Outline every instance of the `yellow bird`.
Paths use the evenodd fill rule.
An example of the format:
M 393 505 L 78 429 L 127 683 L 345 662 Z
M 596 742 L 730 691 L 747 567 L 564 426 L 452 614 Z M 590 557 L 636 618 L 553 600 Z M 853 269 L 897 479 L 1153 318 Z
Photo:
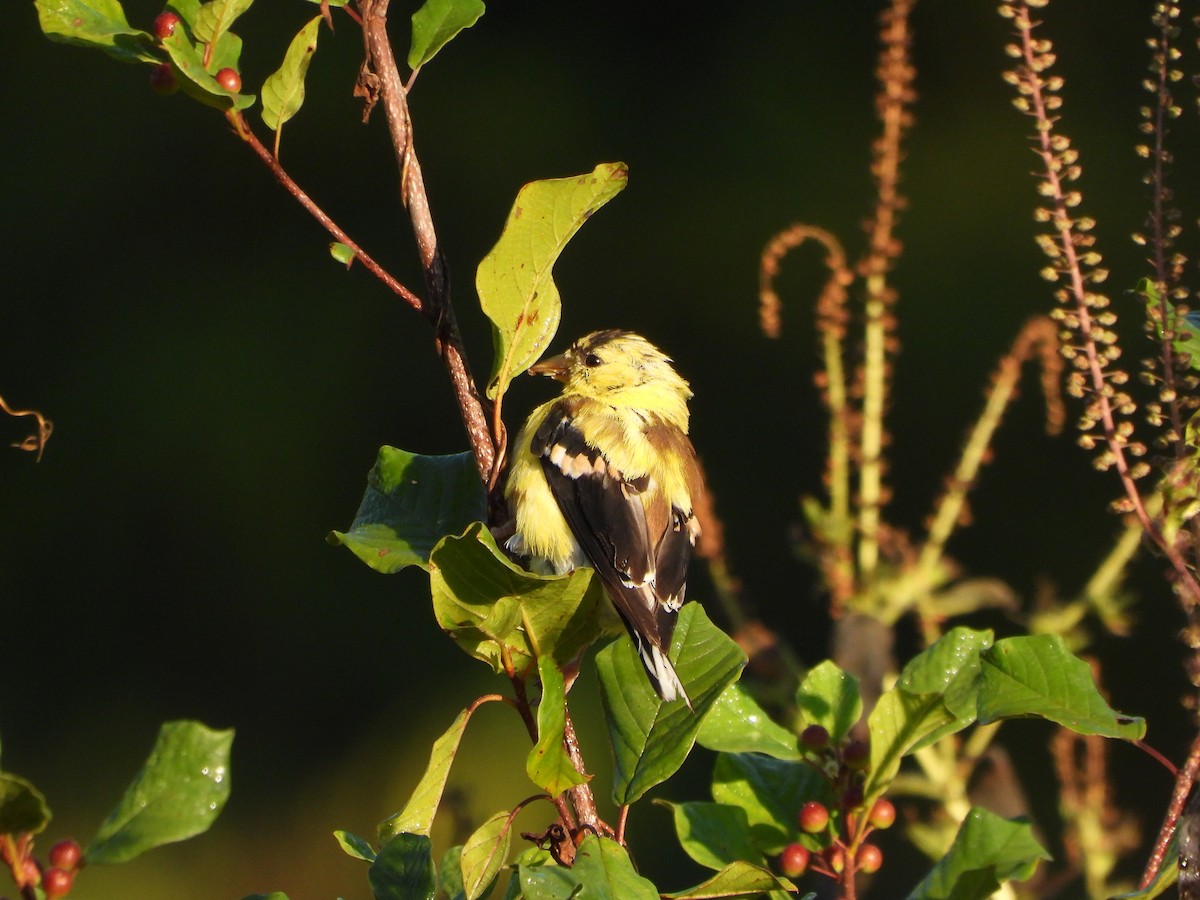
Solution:
M 561 574 L 584 565 L 593 566 L 634 641 L 651 683 L 664 701 L 690 701 L 668 655 L 679 608 L 683 605 L 687 568 L 700 531 L 693 509 L 704 488 L 702 473 L 688 435 L 690 387 L 674 370 L 669 358 L 639 334 L 604 329 L 579 339 L 564 353 L 531 366 L 530 373 L 547 375 L 565 384 L 561 396 L 534 409 L 515 441 L 505 493 L 515 517 L 515 532 L 506 545 L 514 554 L 529 557 L 534 568 Z

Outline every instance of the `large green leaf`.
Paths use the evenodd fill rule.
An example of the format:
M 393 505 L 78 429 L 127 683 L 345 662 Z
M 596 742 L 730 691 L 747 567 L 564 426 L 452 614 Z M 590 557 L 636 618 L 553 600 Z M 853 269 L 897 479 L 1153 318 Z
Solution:
M 456 755 L 470 715 L 469 710 L 462 710 L 451 725 L 434 743 L 431 749 L 430 759 L 426 769 L 404 808 L 379 825 L 379 838 L 381 845 L 385 845 L 396 836 L 404 833 L 428 836 L 449 776 L 449 772 Z
M 1087 663 L 1070 653 L 1059 636 L 1044 634 L 1009 638 L 999 641 L 981 656 L 982 674 L 978 702 L 978 718 L 981 724 L 1012 717 L 1040 717 L 1057 723 L 1075 732 L 1138 741 L 1145 735 L 1145 720 L 1114 712 L 1099 692 Z
M 416 70 L 432 59 L 445 45 L 464 29 L 472 26 L 485 12 L 484 3 L 479 0 L 427 0 L 412 16 L 412 40 L 407 60 L 410 69 Z
M 993 645 L 992 631 L 977 631 L 963 627 L 956 627 L 906 664 L 895 687 L 910 694 L 940 695 L 954 718 L 943 726 L 925 734 L 923 738 L 904 752 L 913 752 L 965 728 L 975 721 L 981 669 L 980 655 Z
M 426 835 L 398 834 L 382 848 L 368 870 L 368 880 L 375 900 L 434 900 L 437 889 L 436 873 L 432 858 L 432 843 Z
M 572 867 L 546 865 L 534 867 L 521 866 L 519 871 L 523 898 L 527 900 L 569 900 L 586 897 L 590 900 L 659 900 L 659 892 L 651 882 L 637 874 L 624 848 L 613 840 L 588 834 L 580 844 Z
M 40 26 L 46 36 L 55 41 L 98 49 L 123 62 L 159 62 L 150 50 L 153 39 L 148 33 L 130 26 L 119 0 L 34 0 Z
M 15 775 L 0 772 L 0 835 L 36 834 L 41 832 L 50 821 L 51 814 L 43 795 L 28 781 Z
M 764 868 L 742 861 L 735 861 L 726 866 L 710 879 L 691 888 L 661 895 L 668 900 L 711 900 L 758 897 L 765 892 L 773 896 L 788 896 L 777 892 L 796 892 L 797 888 L 791 881 Z M 817 895 L 810 892 L 798 900 L 816 900 Z
M 277 131 L 300 110 L 305 98 L 305 77 L 317 46 L 318 33 L 323 17 L 319 15 L 312 19 L 299 31 L 290 44 L 281 67 L 267 78 L 262 87 L 262 117 L 269 128 Z
M 542 694 L 537 713 L 538 739 L 528 755 L 526 765 L 527 774 L 534 783 L 553 798 L 571 787 L 587 781 L 587 776 L 577 771 L 563 744 L 566 714 L 564 678 L 558 665 L 550 655 L 538 658 L 539 675 L 542 686 Z
M 430 577 L 434 611 L 440 626 L 469 654 L 490 664 L 498 674 L 504 672 L 505 655 L 519 672 L 531 667 L 539 656 L 552 655 L 563 666 L 601 635 L 600 604 L 607 602 L 590 568 L 580 568 L 566 576 L 541 576 L 529 574 L 502 555 L 487 529 L 476 523 L 461 538 L 447 537 L 435 548 L 430 557 Z
M 832 808 L 835 800 L 829 780 L 811 765 L 778 760 L 756 754 L 731 754 L 721 753 L 714 767 L 712 794 L 716 803 L 739 807 L 745 811 L 754 844 L 768 855 L 778 854 L 797 837 L 797 813 L 804 803 L 811 800 L 819 801 Z
M 461 534 L 468 524 L 482 520 L 486 514 L 486 495 L 471 453 L 436 456 L 424 456 L 384 445 L 367 477 L 367 486 L 355 518 L 347 532 L 331 532 L 329 542 L 343 544 L 371 568 L 389 575 L 411 565 L 427 566 L 434 546 L 447 534 Z
M 940 860 L 922 882 L 908 895 L 908 900 L 985 900 L 997 890 L 1002 882 L 1010 880 L 1025 880 L 1033 874 L 1039 860 L 1050 859 L 1049 855 L 1033 836 L 1031 825 L 1026 821 L 1004 819 L 984 809 L 973 808 L 966 817 L 947 855 Z
M 477 268 L 476 286 L 482 309 L 493 323 L 494 363 L 486 394 L 490 399 L 504 393 L 512 378 L 524 371 L 544 353 L 557 329 L 561 314 L 561 300 L 552 276 L 552 267 L 568 241 L 588 217 L 624 188 L 629 172 L 623 163 L 601 164 L 590 174 L 533 182 L 520 189 L 501 236 Z
M 511 846 L 512 824 L 510 812 L 505 810 L 492 815 L 467 840 L 463 846 L 460 861 L 462 881 L 466 900 L 477 900 L 487 893 L 507 860 Z
M 596 655 L 604 709 L 614 756 L 613 799 L 618 806 L 633 803 L 652 787 L 670 777 L 689 755 L 703 718 L 720 695 L 739 675 L 747 660 L 744 651 L 709 620 L 700 603 L 688 603 L 680 610 L 669 656 L 691 700 L 694 712 L 680 700 L 665 704 L 651 686 L 631 639 L 625 634 Z
M 741 752 L 760 752 L 779 759 L 797 760 L 801 758 L 795 734 L 773 721 L 740 683 L 736 682 L 723 691 L 702 721 L 696 740 L 702 746 L 711 750 L 736 753 Z
M 735 861 L 765 862 L 762 852 L 752 840 L 746 810 L 742 807 L 719 803 L 693 802 L 677 804 L 659 800 L 655 802 L 671 809 L 677 837 L 683 850 L 696 862 L 705 867 L 718 870 Z
M 234 730 L 217 731 L 193 720 L 164 723 L 152 752 L 116 807 L 101 826 L 85 853 L 89 863 L 115 863 L 127 861 L 156 846 L 185 839 L 206 831 L 222 810 L 230 791 L 229 754 Z
M 857 679 L 841 670 L 834 662 L 827 660 L 810 669 L 798 687 L 796 700 L 804 725 L 821 725 L 829 732 L 834 742 L 840 741 L 861 716 L 863 708 Z

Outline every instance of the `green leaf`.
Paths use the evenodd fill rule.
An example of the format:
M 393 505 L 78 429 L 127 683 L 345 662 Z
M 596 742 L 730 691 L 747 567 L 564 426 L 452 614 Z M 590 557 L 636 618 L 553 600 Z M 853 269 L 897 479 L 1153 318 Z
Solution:
M 16 775 L 0 772 L 0 835 L 36 834 L 41 832 L 51 820 L 51 814 L 44 797 L 30 782 Z
M 469 711 L 462 710 L 451 725 L 432 745 L 430 760 L 426 769 L 404 808 L 379 825 L 379 840 L 381 845 L 385 845 L 398 835 L 406 833 L 428 836 L 436 813 L 469 717 Z
M 375 900 L 434 900 L 437 889 L 437 879 L 432 857 L 432 845 L 428 836 L 413 834 L 398 834 L 382 848 L 368 871 L 368 880 Z
M 956 627 L 914 658 L 904 667 L 896 687 L 911 694 L 940 694 L 955 719 L 940 728 L 928 733 L 906 752 L 913 752 L 942 738 L 965 728 L 975 721 L 981 668 L 980 654 L 992 646 L 993 636 L 992 631 L 977 631 L 963 627 Z
M 598 165 L 592 173 L 566 178 L 538 181 L 525 185 L 519 192 L 500 238 L 477 268 L 476 286 L 482 309 L 493 324 L 494 363 L 486 394 L 491 399 L 503 394 L 511 380 L 539 359 L 553 338 L 561 316 L 561 300 L 552 276 L 552 267 L 565 246 L 587 218 L 625 187 L 629 171 L 622 162 Z
M 502 555 L 487 529 L 476 523 L 461 537 L 445 538 L 430 556 L 430 580 L 435 615 L 440 625 L 469 654 L 490 664 L 497 673 L 503 673 L 505 647 L 516 670 L 523 671 L 534 664 L 538 656 L 551 655 L 563 666 L 601 635 L 600 610 L 606 601 L 591 569 L 584 567 L 564 576 L 541 576 L 529 574 Z
M 552 858 L 549 852 L 534 846 L 529 846 L 517 855 L 510 869 L 511 873 L 505 891 L 503 900 L 523 900 L 524 896 L 521 890 L 521 879 L 520 872 L 522 868 L 531 869 L 553 863 Z
M 229 755 L 234 730 L 217 731 L 195 721 L 176 721 L 162 725 L 152 752 L 116 807 L 100 827 L 84 855 L 91 864 L 125 862 L 156 846 L 186 839 L 206 831 L 222 810 L 230 791 Z
M 654 800 L 657 804 L 668 807 L 672 812 L 676 833 L 682 848 L 696 862 L 705 867 L 718 870 L 735 861 L 765 862 L 762 853 L 751 839 L 749 822 L 746 811 L 743 807 L 717 803 L 693 802 L 677 804 L 662 800 Z
M 599 652 L 596 659 L 605 714 L 614 755 L 613 800 L 619 806 L 633 803 L 652 787 L 670 777 L 682 764 L 690 752 L 704 716 L 723 691 L 737 678 L 747 659 L 743 650 L 709 620 L 700 603 L 687 603 L 679 614 L 669 655 L 694 707 L 694 714 L 681 700 L 665 704 L 650 685 L 633 642 L 626 634 Z
M 102 50 L 117 60 L 130 63 L 142 62 L 157 63 L 158 59 L 150 50 L 154 39 L 146 32 L 128 25 L 120 0 L 34 0 L 43 34 L 54 41 Z
M 457 845 L 448 849 L 442 856 L 438 870 L 438 885 L 441 892 L 450 900 L 466 900 L 461 867 L 461 861 L 463 849 L 462 845 Z
M 757 897 L 761 894 L 776 891 L 796 892 L 797 888 L 790 880 L 774 874 L 767 869 L 742 861 L 733 861 L 710 879 L 694 887 L 682 891 L 662 894 L 668 900 L 717 900 L 721 898 Z M 801 900 L 816 900 L 816 893 L 807 893 Z
M 305 98 L 305 77 L 317 46 L 318 30 L 324 17 L 318 15 L 307 23 L 293 39 L 286 53 L 281 67 L 267 78 L 262 87 L 262 118 L 270 129 L 277 131 L 300 110 Z
M 861 717 L 863 708 L 857 678 L 842 671 L 833 661 L 825 661 L 810 670 L 798 687 L 796 700 L 804 726 L 815 724 L 825 727 L 835 743 L 841 741 L 850 729 Z
M 792 732 L 775 723 L 739 682 L 732 684 L 723 691 L 702 721 L 696 740 L 702 746 L 711 750 L 727 752 L 760 752 L 779 759 L 797 760 L 801 758 L 796 737 Z
M 721 753 L 714 767 L 712 794 L 717 803 L 740 807 L 745 811 L 754 844 L 769 856 L 780 853 L 786 845 L 796 839 L 798 810 L 806 801 L 817 800 L 832 808 L 835 804 L 830 782 L 818 771 L 809 765 L 778 760 L 756 754 L 731 754 Z
M 908 900 L 985 900 L 997 890 L 1003 881 L 1027 879 L 1032 875 L 1039 860 L 1051 858 L 1033 836 L 1031 825 L 1026 821 L 1004 819 L 983 809 L 973 808 L 965 818 L 947 855 L 940 860 L 926 877 L 908 896 Z
M 870 739 L 870 773 L 864 786 L 864 805 L 869 808 L 874 799 L 882 795 L 898 772 L 902 757 L 912 752 L 932 735 L 948 733 L 947 726 L 959 722 L 958 717 L 948 708 L 943 693 L 912 693 L 897 686 L 882 694 L 868 720 Z
M 345 244 L 340 242 L 331 242 L 329 246 L 330 254 L 334 260 L 349 268 L 356 256 L 355 251 Z
M 999 719 L 1028 716 L 1040 717 L 1057 723 L 1075 732 L 1138 741 L 1144 736 L 1146 728 L 1144 719 L 1122 715 L 1112 710 L 1097 689 L 1089 666 L 1069 652 L 1058 635 L 1043 634 L 1003 639 L 982 655 L 982 677 L 978 701 L 978 721 L 985 724 Z
M 507 860 L 511 845 L 512 825 L 510 812 L 506 810 L 494 814 L 469 837 L 463 846 L 461 857 L 461 874 L 466 900 L 476 900 L 488 893 L 500 870 Z
M 250 108 L 256 100 L 255 96 L 228 91 L 218 83 L 212 73 L 224 68 L 236 68 L 242 45 L 240 37 L 227 33 L 215 44 L 210 65 L 206 69 L 202 47 L 193 44 L 184 28 L 176 28 L 173 33 L 162 41 L 162 46 L 169 56 L 181 88 L 187 95 L 204 104 L 222 110 Z
M 637 874 L 624 848 L 613 840 L 588 834 L 578 848 L 573 866 L 569 868 L 558 866 L 520 867 L 521 890 L 525 900 L 567 900 L 586 897 L 590 900 L 659 900 L 659 892 L 652 883 Z
M 288 895 L 282 892 L 273 892 L 269 894 L 258 893 L 246 896 L 241 900 L 289 900 Z
M 333 835 L 345 853 L 350 856 L 368 862 L 373 862 L 377 855 L 369 843 L 364 838 L 344 830 L 334 830 Z
M 431 550 L 447 534 L 461 534 L 469 523 L 482 520 L 486 514 L 486 495 L 471 453 L 436 456 L 424 456 L 384 445 L 367 477 L 367 486 L 355 518 L 347 532 L 331 532 L 329 542 L 344 545 L 370 567 L 388 575 L 411 565 L 427 566 Z
M 1161 340 L 1163 331 L 1162 324 L 1164 319 L 1177 336 L 1172 342 L 1175 352 L 1188 357 L 1188 365 L 1194 369 L 1200 369 L 1200 322 L 1196 322 L 1196 315 L 1194 311 L 1182 317 L 1178 314 L 1175 305 L 1165 300 L 1153 281 L 1144 277 L 1136 284 L 1135 291 L 1140 294 L 1148 307 L 1147 318 L 1154 328 L 1156 337 Z
M 485 12 L 484 3 L 479 0 L 428 0 L 412 16 L 412 41 L 407 60 L 410 69 L 416 70 L 428 62 L 451 40 L 461 31 L 472 26 Z
M 194 34 L 201 42 L 213 44 L 219 41 L 232 25 L 234 21 L 252 5 L 253 0 L 210 0 L 210 2 L 203 3 L 191 24 Z
M 576 770 L 563 744 L 565 725 L 565 692 L 563 675 L 554 659 L 549 656 L 538 657 L 539 677 L 543 688 L 542 697 L 537 709 L 538 740 L 526 758 L 526 770 L 529 777 L 537 786 L 554 798 L 569 788 L 587 781 L 587 777 Z

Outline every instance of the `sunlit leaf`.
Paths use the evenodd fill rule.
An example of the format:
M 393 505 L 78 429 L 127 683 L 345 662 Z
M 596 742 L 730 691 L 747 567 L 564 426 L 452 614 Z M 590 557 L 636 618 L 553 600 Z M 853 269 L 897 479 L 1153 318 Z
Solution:
M 731 754 L 721 753 L 714 767 L 712 794 L 717 803 L 739 807 L 745 811 L 754 844 L 765 853 L 771 855 L 780 853 L 786 845 L 794 840 L 797 828 L 797 812 L 806 801 L 816 800 L 832 807 L 835 801 L 830 783 L 821 773 L 809 765 L 773 759 L 757 754 Z
M 505 392 L 511 379 L 535 363 L 547 348 L 556 331 L 561 315 L 561 303 L 551 269 L 569 240 L 588 217 L 624 188 L 629 173 L 623 163 L 600 164 L 591 174 L 539 181 L 525 185 L 519 192 L 499 240 L 477 268 L 476 286 L 482 309 L 493 324 L 494 363 L 486 394 L 491 399 Z
M 864 800 L 868 807 L 873 800 L 884 793 L 899 770 L 901 759 L 934 734 L 946 732 L 947 727 L 958 722 L 958 718 L 947 706 L 944 695 L 940 693 L 913 693 L 896 686 L 882 694 L 868 719 L 870 738 L 870 773 L 864 788 Z
M 546 865 L 537 867 L 520 867 L 521 891 L 525 900 L 568 900 L 584 896 L 592 900 L 659 900 L 659 892 L 651 882 L 637 874 L 624 848 L 613 840 L 588 834 L 578 847 L 572 867 Z
M 512 830 L 509 811 L 502 811 L 493 815 L 471 835 L 463 845 L 460 862 L 462 879 L 466 900 L 476 900 L 487 893 L 507 859 L 511 845 Z
M 120 0 L 35 0 L 40 27 L 48 38 L 59 42 L 98 49 L 123 62 L 159 62 L 158 58 L 150 51 L 154 39 L 146 32 L 128 25 Z
M 861 716 L 863 709 L 857 678 L 841 670 L 834 662 L 827 660 L 810 669 L 797 689 L 797 703 L 804 725 L 820 725 L 826 728 L 834 742 L 840 741 Z
M 964 820 L 950 849 L 926 877 L 908 896 L 908 900 L 984 900 L 992 895 L 1003 882 L 1011 880 L 1023 881 L 1032 875 L 1039 861 L 1051 858 L 1034 837 L 1029 822 L 1004 819 L 984 809 L 973 808 Z
M 206 831 L 222 810 L 230 791 L 229 753 L 234 734 L 232 730 L 217 731 L 191 720 L 163 724 L 151 754 L 117 806 L 103 823 L 86 851 L 86 859 L 92 864 L 125 862 L 156 846 L 185 839 Z
M 192 29 L 196 37 L 204 43 L 216 43 L 227 32 L 237 18 L 245 12 L 252 4 L 254 0 L 210 0 L 202 4 L 192 23 Z
M 1042 634 L 1009 638 L 999 641 L 981 656 L 982 676 L 978 702 L 978 720 L 983 723 L 1014 717 L 1039 717 L 1055 722 L 1075 732 L 1138 741 L 1144 736 L 1146 727 L 1144 719 L 1123 715 L 1112 710 L 1097 689 L 1090 667 L 1082 660 L 1069 653 L 1059 635 Z
M 702 721 L 696 740 L 702 746 L 712 750 L 728 752 L 761 752 L 779 759 L 797 760 L 801 758 L 796 737 L 791 731 L 774 722 L 738 681 L 726 688 L 718 698 Z
M 411 565 L 426 567 L 433 548 L 447 534 L 460 534 L 472 522 L 483 520 L 486 514 L 486 495 L 471 452 L 438 456 L 421 455 L 384 445 L 367 477 L 367 486 L 354 521 L 346 532 L 331 532 L 329 542 L 343 544 L 371 568 L 389 575 Z
M 356 256 L 355 251 L 345 244 L 340 242 L 331 242 L 329 246 L 330 254 L 334 260 L 344 265 L 349 268 Z
M 526 763 L 527 774 L 534 783 L 553 798 L 571 787 L 585 782 L 588 778 L 576 770 L 563 744 L 565 725 L 565 694 L 563 674 L 552 656 L 538 657 L 539 676 L 543 689 L 537 712 L 538 740 L 528 755 Z
M 664 703 L 651 686 L 631 639 L 625 634 L 598 653 L 596 659 L 605 713 L 614 756 L 613 799 L 619 805 L 633 803 L 649 789 L 672 775 L 689 755 L 703 718 L 722 692 L 737 678 L 747 659 L 743 650 L 709 620 L 700 603 L 688 603 L 680 610 L 669 656 L 691 700 L 694 712 L 681 700 Z
M 189 96 L 204 104 L 221 110 L 250 108 L 257 100 L 254 95 L 228 91 L 218 83 L 212 73 L 224 68 L 236 68 L 242 45 L 240 38 L 230 33 L 225 33 L 214 47 L 211 67 L 206 67 L 202 47 L 192 44 L 184 28 L 176 28 L 173 33 L 162 41 L 162 47 L 166 51 L 177 74 L 183 76 L 177 79 L 181 89 Z
M 751 839 L 749 823 L 746 811 L 743 807 L 718 803 L 694 802 L 677 804 L 657 799 L 658 804 L 668 807 L 672 813 L 677 837 L 683 850 L 696 862 L 705 867 L 718 870 L 735 861 L 765 862 L 762 853 Z
M 412 16 L 412 41 L 407 60 L 409 68 L 415 70 L 429 61 L 451 40 L 463 30 L 472 26 L 485 12 L 484 3 L 479 0 L 427 0 Z
M 277 130 L 298 112 L 305 100 L 305 77 L 317 46 L 318 30 L 324 17 L 318 16 L 309 21 L 293 39 L 286 53 L 281 67 L 267 78 L 262 87 L 262 116 L 269 129 Z
M 743 861 L 733 861 L 705 882 L 685 890 L 662 894 L 668 900 L 714 900 L 758 897 L 766 892 L 775 896 L 789 896 L 778 892 L 794 892 L 798 889 L 789 879 L 776 875 L 765 868 Z M 797 900 L 816 900 L 816 893 L 807 893 Z
M 368 862 L 373 862 L 377 854 L 370 844 L 364 838 L 344 830 L 335 830 L 333 834 L 343 851 L 350 856 Z
M 469 717 L 468 710 L 462 710 L 448 729 L 435 741 L 431 749 L 430 759 L 426 769 L 404 808 L 379 825 L 379 844 L 385 845 L 396 836 L 404 833 L 428 836 L 436 813 Z

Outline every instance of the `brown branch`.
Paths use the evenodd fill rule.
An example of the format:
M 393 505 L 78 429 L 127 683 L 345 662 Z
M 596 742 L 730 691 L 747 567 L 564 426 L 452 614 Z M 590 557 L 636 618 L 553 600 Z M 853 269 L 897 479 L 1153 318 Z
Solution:
M 377 102 L 382 102 L 401 178 L 401 199 L 409 212 L 426 283 L 427 297 L 421 311 L 435 328 L 435 346 L 448 371 L 481 478 L 488 484 L 501 439 L 491 434 L 479 394 L 469 368 L 450 298 L 449 278 L 438 242 L 420 167 L 413 145 L 406 86 L 400 76 L 387 32 L 387 13 L 390 0 L 361 0 L 359 6 L 363 27 L 365 57 L 356 92 L 366 100 L 365 118 Z
M 1192 743 L 1186 763 L 1179 772 L 1170 803 L 1140 883 L 1141 888 L 1147 888 L 1156 878 L 1179 819 L 1200 769 L 1200 733 Z

